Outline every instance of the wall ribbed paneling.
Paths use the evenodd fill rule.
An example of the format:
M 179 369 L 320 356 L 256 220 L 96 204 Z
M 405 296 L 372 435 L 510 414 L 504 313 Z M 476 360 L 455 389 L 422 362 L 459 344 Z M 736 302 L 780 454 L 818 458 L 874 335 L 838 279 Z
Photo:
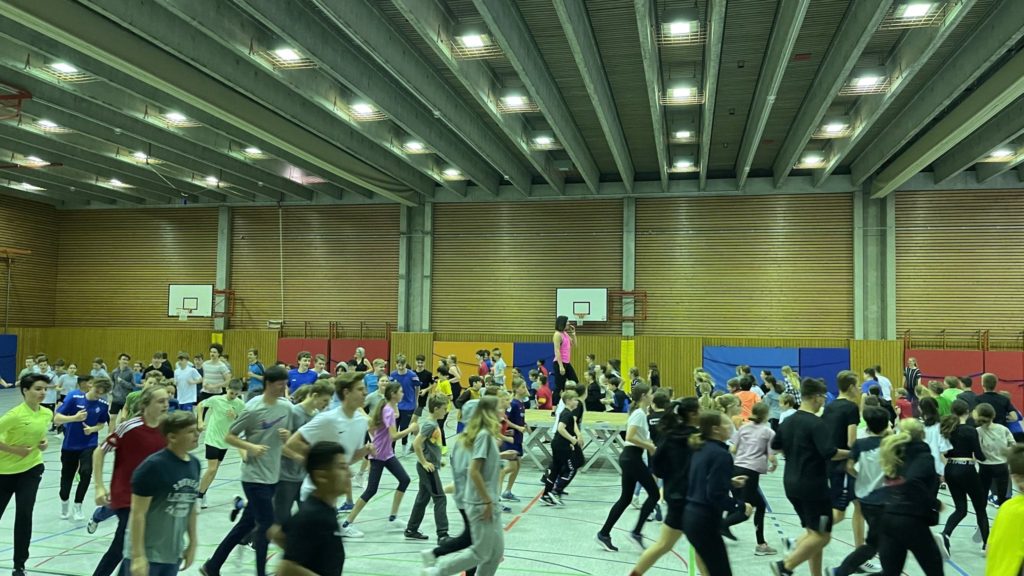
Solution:
M 902 340 L 850 340 L 848 344 L 850 351 L 851 369 L 858 373 L 868 367 L 880 364 L 883 374 L 896 384 L 901 383 L 903 379 L 902 374 L 904 363 L 904 344 Z
M 1020 333 L 1024 328 L 1024 299 L 1020 296 L 1024 283 L 1024 193 L 1020 190 L 988 191 L 975 190 L 952 192 L 900 192 L 896 194 L 896 292 L 897 330 L 900 335 L 909 330 L 920 336 L 944 330 L 968 331 L 985 330 Z
M 180 329 L 178 317 L 168 317 L 168 284 L 215 284 L 217 236 L 217 210 L 210 208 L 181 208 L 174 209 L 90 210 L 62 211 L 52 227 L 59 237 L 59 256 L 56 277 L 56 326 L 103 326 Z M 212 328 L 212 319 L 194 318 L 183 324 L 190 330 Z
M 55 317 L 54 304 L 55 300 L 58 251 L 58 244 L 55 229 L 61 225 L 63 219 L 58 219 L 56 209 L 51 205 L 4 196 L 0 197 L 0 248 L 30 250 L 32 254 L 13 258 L 11 271 L 10 318 L 5 318 L 4 304 L 7 299 L 7 262 L 0 262 L 0 328 L 5 322 L 11 326 L 53 326 Z
M 437 365 L 437 358 L 432 358 L 434 334 L 429 332 L 392 332 L 390 346 L 390 366 L 395 366 L 395 359 L 398 354 L 405 354 L 411 366 L 415 366 L 415 357 L 420 354 L 425 355 L 428 369 L 434 372 Z
M 230 325 L 240 328 L 265 328 L 268 320 L 283 320 L 287 326 L 301 326 L 304 321 L 339 322 L 346 330 L 368 321 L 383 331 L 384 322 L 397 322 L 398 267 L 400 214 L 398 205 L 368 205 L 362 206 L 274 207 L 237 208 L 233 210 L 231 286 L 235 291 L 235 315 Z M 282 226 L 279 230 L 279 209 Z
M 278 331 L 262 329 L 229 329 L 224 332 L 224 341 L 225 354 L 229 356 L 230 362 L 236 370 L 236 376 L 244 377 L 244 371 L 242 367 L 247 365 L 247 349 L 256 348 L 265 367 L 271 366 L 277 359 L 277 353 Z
M 636 336 L 635 351 L 636 362 L 645 378 L 648 364 L 655 361 L 659 367 L 662 387 L 672 389 L 674 397 L 694 395 L 695 391 L 692 377 L 693 369 L 702 364 L 703 339 L 696 337 L 656 336 Z
M 621 289 L 622 271 L 622 202 L 618 200 L 576 200 L 572 201 L 535 203 L 437 204 L 434 209 L 431 323 L 434 331 L 455 331 L 473 327 L 481 331 L 506 332 L 546 332 L 554 328 L 556 287 Z M 619 322 L 587 322 L 585 328 L 592 333 L 619 333 Z
M 117 356 L 123 352 L 128 353 L 133 359 L 148 364 L 154 352 L 161 351 L 167 353 L 173 364 L 177 351 L 186 351 L 193 355 L 200 352 L 206 355 L 210 345 L 212 331 L 207 329 L 153 329 L 78 327 L 35 328 L 26 327 L 11 330 L 18 335 L 19 367 L 23 357 L 30 354 L 46 353 L 52 362 L 59 358 L 78 364 L 79 373 L 88 373 L 94 358 L 101 357 L 112 370 L 116 366 Z
M 750 334 L 778 337 L 851 337 L 853 332 L 853 276 L 852 197 L 844 194 L 700 198 L 638 199 L 636 213 L 636 289 L 648 292 L 647 320 L 637 324 L 638 334 L 741 337 Z

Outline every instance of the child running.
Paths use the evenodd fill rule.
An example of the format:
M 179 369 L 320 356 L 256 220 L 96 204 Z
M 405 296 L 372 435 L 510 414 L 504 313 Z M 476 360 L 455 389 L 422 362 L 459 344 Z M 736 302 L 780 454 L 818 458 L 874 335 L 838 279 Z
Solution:
M 985 456 L 985 460 L 979 463 L 979 476 L 982 486 L 986 493 L 993 492 L 996 506 L 1000 506 L 1008 499 L 1009 481 L 1009 473 L 1005 456 L 1007 449 L 1013 447 L 1015 443 L 1013 436 L 1007 427 L 994 423 L 996 412 L 990 404 L 978 404 L 973 413 L 973 418 L 976 425 L 982 450 Z
M 242 393 L 242 381 L 237 378 L 228 383 L 225 395 L 217 395 L 206 398 L 197 406 L 196 413 L 198 417 L 198 429 L 206 432 L 204 438 L 207 467 L 201 479 L 198 495 L 203 510 L 208 507 L 206 493 L 214 480 L 229 448 L 225 439 L 232 424 L 246 406 L 240 397 Z
M 384 401 L 377 404 L 370 417 L 369 430 L 375 453 L 370 456 L 370 471 L 366 487 L 342 526 L 343 531 L 348 527 L 354 524 L 362 510 L 377 492 L 382 474 L 385 467 L 399 483 L 393 498 L 390 514 L 388 518 L 388 530 L 405 532 L 405 523 L 398 520 L 397 515 L 401 502 L 410 483 L 410 478 L 394 453 L 393 442 L 407 435 L 417 433 L 419 424 L 412 424 L 400 433 L 397 429 L 398 404 L 401 400 L 403 393 L 401 383 L 390 382 L 384 390 Z
M 502 501 L 521 502 L 512 491 L 520 469 L 520 463 L 523 452 L 523 441 L 524 435 L 527 431 L 526 422 L 526 403 L 529 399 L 527 387 L 525 381 L 518 377 L 513 379 L 513 395 L 506 413 L 507 424 L 511 432 L 512 442 L 503 443 L 501 450 L 506 451 L 510 450 L 516 452 L 518 457 L 509 461 L 507 465 L 502 472 L 503 477 L 508 476 L 506 490 L 501 496 Z
M 544 490 L 540 501 L 549 506 L 564 506 L 560 494 L 565 485 L 576 475 L 576 465 L 575 452 L 580 449 L 580 435 L 576 420 L 573 414 L 579 403 L 579 398 L 575 390 L 568 390 L 560 397 L 564 407 L 557 419 L 556 434 L 551 442 L 552 456 L 551 465 L 544 477 Z
M 947 439 L 952 447 L 946 453 L 945 479 L 954 503 L 955 510 L 947 519 L 942 535 L 945 548 L 948 556 L 950 549 L 950 539 L 954 530 L 967 515 L 968 499 L 972 505 L 981 534 L 983 551 L 988 537 L 989 528 L 986 510 L 988 489 L 982 485 L 975 466 L 975 462 L 983 462 L 987 459 L 982 451 L 977 430 L 967 422 L 969 411 L 968 403 L 956 399 L 950 406 L 951 414 L 944 417 L 941 422 L 942 435 Z
M 761 475 L 772 472 L 777 468 L 776 458 L 770 447 L 775 435 L 768 423 L 769 407 L 765 402 L 759 402 L 752 407 L 750 421 L 739 428 L 732 438 L 734 457 L 733 476 L 743 476 L 747 478 L 744 487 L 733 489 L 733 496 L 749 505 L 743 509 L 737 509 L 727 517 L 723 525 L 723 536 L 736 540 L 729 530 L 730 526 L 743 522 L 748 518 L 750 509 L 755 511 L 754 517 L 757 545 L 753 553 L 757 556 L 773 555 L 778 552 L 767 544 L 764 534 L 764 521 L 767 504 L 759 488 L 759 479 Z
M 447 412 L 448 399 L 444 396 L 434 395 L 427 401 L 429 416 L 420 422 L 420 432 L 413 441 L 413 449 L 417 458 L 417 471 L 419 482 L 419 490 L 411 512 L 409 522 L 405 530 L 405 538 L 412 540 L 428 540 L 426 536 L 419 531 L 428 502 L 433 501 L 434 519 L 438 542 L 448 539 L 447 499 L 440 476 L 441 460 L 441 432 L 438 423 Z
M 72 420 L 64 425 L 64 438 L 61 453 L 61 472 L 59 497 L 61 501 L 61 519 L 69 518 L 69 498 L 76 471 L 79 478 L 74 500 L 73 517 L 76 522 L 84 519 L 82 508 L 90 483 L 92 472 L 93 453 L 98 445 L 99 433 L 110 420 L 109 405 L 104 397 L 110 391 L 112 384 L 109 379 L 95 379 L 87 393 L 77 390 L 68 394 L 57 413 L 68 417 L 77 416 L 85 411 L 85 420 L 78 421 Z

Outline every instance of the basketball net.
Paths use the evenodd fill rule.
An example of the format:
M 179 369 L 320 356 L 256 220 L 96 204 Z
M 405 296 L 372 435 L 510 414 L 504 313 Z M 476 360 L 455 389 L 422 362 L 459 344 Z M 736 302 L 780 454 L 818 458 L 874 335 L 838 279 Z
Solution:
M 576 323 L 579 327 L 583 325 L 586 318 L 587 318 L 588 314 L 584 313 L 576 313 L 574 315 L 576 319 Z
M 180 321 L 184 322 L 188 320 L 189 316 L 189 309 L 185 308 L 178 308 L 179 317 L 179 321 Z

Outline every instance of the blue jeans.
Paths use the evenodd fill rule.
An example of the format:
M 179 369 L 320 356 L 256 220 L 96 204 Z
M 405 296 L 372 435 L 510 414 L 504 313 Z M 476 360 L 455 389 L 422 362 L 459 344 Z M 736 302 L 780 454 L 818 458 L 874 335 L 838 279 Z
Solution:
M 177 576 L 179 567 L 179 564 L 155 563 L 150 562 L 149 567 L 148 576 Z M 125 558 L 121 568 L 120 576 L 131 576 L 130 559 Z
M 92 521 L 98 524 L 116 515 L 116 511 L 106 506 L 100 506 L 95 509 L 92 515 Z
M 255 530 L 253 542 L 255 550 L 257 576 L 266 576 L 266 566 L 268 543 L 266 532 L 274 523 L 273 500 L 276 484 L 266 484 L 242 482 L 243 491 L 248 501 L 247 505 L 239 520 L 221 542 L 212 556 L 204 565 L 209 576 L 218 576 L 221 568 L 234 548 Z

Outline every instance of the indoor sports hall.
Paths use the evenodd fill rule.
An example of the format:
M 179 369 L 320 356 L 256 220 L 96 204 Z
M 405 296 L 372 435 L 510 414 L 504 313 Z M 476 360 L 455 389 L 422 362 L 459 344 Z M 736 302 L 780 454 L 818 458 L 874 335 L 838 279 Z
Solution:
M 1021 576 L 1024 557 L 1024 445 L 1024 177 L 1024 0 L 0 0 L 0 571 L 14 575 L 341 575 L 368 575 L 550 576 L 845 574 Z

